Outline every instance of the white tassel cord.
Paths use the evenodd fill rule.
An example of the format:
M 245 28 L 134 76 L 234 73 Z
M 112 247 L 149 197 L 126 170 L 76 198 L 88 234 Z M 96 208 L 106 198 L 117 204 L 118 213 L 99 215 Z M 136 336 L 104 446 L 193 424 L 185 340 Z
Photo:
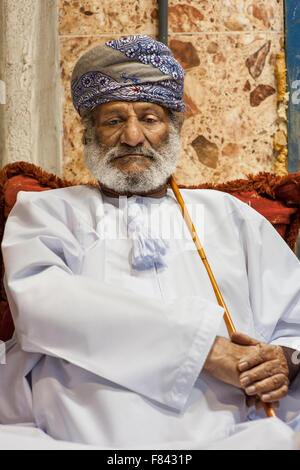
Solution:
M 127 208 L 127 223 L 128 235 L 132 241 L 131 260 L 131 264 L 133 269 L 141 271 L 151 269 L 155 267 L 158 268 L 166 267 L 165 255 L 169 246 L 168 242 L 162 239 L 155 231 L 153 227 L 150 227 L 147 208 L 147 202 L 142 198 L 136 198 L 136 200 L 129 200 Z

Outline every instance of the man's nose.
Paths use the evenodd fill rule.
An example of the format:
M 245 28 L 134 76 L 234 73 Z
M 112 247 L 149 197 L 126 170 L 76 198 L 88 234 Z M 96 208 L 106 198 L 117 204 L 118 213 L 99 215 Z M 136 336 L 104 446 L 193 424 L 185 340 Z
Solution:
M 144 143 L 145 139 L 145 136 L 141 125 L 138 120 L 138 119 L 133 118 L 131 119 L 130 119 L 126 122 L 121 134 L 120 141 L 121 144 L 126 144 L 133 147 L 138 145 Z

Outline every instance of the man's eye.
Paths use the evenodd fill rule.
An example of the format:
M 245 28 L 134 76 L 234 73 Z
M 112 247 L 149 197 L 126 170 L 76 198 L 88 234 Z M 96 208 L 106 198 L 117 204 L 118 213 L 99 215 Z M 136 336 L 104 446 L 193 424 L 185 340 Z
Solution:
M 144 120 L 145 122 L 150 124 L 158 122 L 157 121 L 157 119 L 150 117 L 145 117 Z
M 118 119 L 114 119 L 109 121 L 106 123 L 110 126 L 113 126 L 119 124 L 121 121 Z

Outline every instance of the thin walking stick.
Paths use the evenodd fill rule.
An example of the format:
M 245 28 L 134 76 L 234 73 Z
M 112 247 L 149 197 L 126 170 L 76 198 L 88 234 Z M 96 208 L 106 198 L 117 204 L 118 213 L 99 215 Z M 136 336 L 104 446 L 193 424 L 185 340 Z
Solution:
M 224 319 L 230 338 L 236 330 L 226 305 L 211 269 L 200 241 L 195 229 L 180 192 L 173 176 L 171 176 L 170 181 L 171 187 L 178 202 L 180 206 L 182 211 L 183 217 L 187 225 L 200 257 L 203 262 L 208 274 L 218 302 L 220 306 L 224 308 Z M 266 413 L 270 417 L 276 417 L 273 407 L 269 404 L 262 402 L 264 408 Z

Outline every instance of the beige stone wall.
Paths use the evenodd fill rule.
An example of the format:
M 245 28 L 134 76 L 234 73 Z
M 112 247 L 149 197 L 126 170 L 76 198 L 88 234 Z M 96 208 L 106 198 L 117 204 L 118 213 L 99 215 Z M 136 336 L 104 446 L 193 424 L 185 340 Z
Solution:
M 5 84 L 5 103 L 0 105 L 0 152 L 1 166 L 18 161 L 24 161 L 36 164 L 48 171 L 61 175 L 62 151 L 62 112 L 58 41 L 58 5 L 57 0 L 25 0 L 17 2 L 13 0 L 1 0 L 0 9 L 1 42 L 0 47 L 0 78 Z
M 0 45 L 1 43 L 0 52 L 0 160 L 5 159 L 6 149 L 6 137 L 7 133 L 6 118 L 6 52 L 5 29 L 5 9 L 4 0 L 0 0 Z
M 186 71 L 186 86 L 185 99 L 187 106 L 187 117 L 182 132 L 183 148 L 176 177 L 179 183 L 185 184 L 216 183 L 244 177 L 248 174 L 274 170 L 273 137 L 278 128 L 275 68 L 276 54 L 280 51 L 283 38 L 283 0 L 169 0 L 169 46 Z M 157 0 L 59 0 L 59 33 L 62 79 L 64 91 L 63 114 L 64 136 L 64 177 L 78 182 L 91 180 L 91 176 L 85 168 L 82 156 L 80 121 L 71 103 L 69 80 L 73 66 L 80 55 L 90 48 L 111 39 L 127 35 L 147 34 L 157 38 L 158 26 L 158 9 Z

